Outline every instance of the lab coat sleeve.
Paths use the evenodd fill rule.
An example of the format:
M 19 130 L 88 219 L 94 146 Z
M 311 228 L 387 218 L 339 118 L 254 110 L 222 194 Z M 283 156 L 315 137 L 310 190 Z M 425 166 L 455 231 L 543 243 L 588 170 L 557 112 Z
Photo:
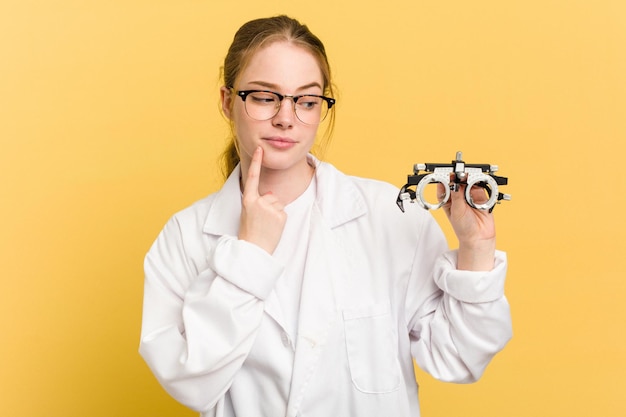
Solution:
M 182 238 L 179 225 L 174 218 L 166 226 L 146 256 L 143 317 L 140 353 L 163 387 L 178 401 L 197 411 L 205 411 L 215 406 L 229 388 L 235 375 L 246 358 L 254 342 L 263 314 L 264 302 L 283 270 L 269 254 L 256 246 L 229 236 L 222 236 L 206 255 L 204 270 L 196 270 L 199 262 L 190 260 L 186 245 L 191 244 Z
M 496 251 L 494 270 L 482 272 L 456 270 L 456 251 L 448 251 L 438 226 L 432 221 L 426 225 L 417 249 L 407 294 L 408 308 L 413 314 L 409 321 L 412 353 L 418 365 L 437 379 L 448 382 L 467 383 L 478 380 L 495 354 L 501 350 L 511 338 L 512 332 L 509 306 L 504 294 L 504 283 L 507 266 L 506 254 Z

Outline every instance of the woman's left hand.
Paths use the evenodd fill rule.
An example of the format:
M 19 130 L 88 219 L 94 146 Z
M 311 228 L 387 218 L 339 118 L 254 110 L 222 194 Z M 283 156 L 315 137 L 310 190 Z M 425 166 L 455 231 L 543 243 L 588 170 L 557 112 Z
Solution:
M 465 270 L 491 270 L 494 264 L 495 246 L 496 237 L 494 215 L 488 211 L 472 208 L 465 199 L 465 184 L 459 184 L 458 191 L 451 190 L 449 199 L 443 207 L 459 242 L 458 261 L 457 268 Z M 480 205 L 489 199 L 484 190 L 479 187 L 475 186 L 470 190 L 473 201 Z M 439 195 L 445 195 L 444 185 L 438 184 Z

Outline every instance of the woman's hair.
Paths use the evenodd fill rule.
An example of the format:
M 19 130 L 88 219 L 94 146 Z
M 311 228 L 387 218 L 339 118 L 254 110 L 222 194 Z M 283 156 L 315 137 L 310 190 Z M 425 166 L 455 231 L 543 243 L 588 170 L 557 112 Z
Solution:
M 324 94 L 333 97 L 334 93 L 331 78 L 330 68 L 324 45 L 319 38 L 310 31 L 307 26 L 290 17 L 282 15 L 274 17 L 257 19 L 245 23 L 236 33 L 224 61 L 222 72 L 224 87 L 234 87 L 237 79 L 247 65 L 254 54 L 262 48 L 278 41 L 286 41 L 302 47 L 311 52 L 318 62 L 322 73 Z M 233 124 L 231 120 L 231 137 L 227 146 L 221 157 L 222 171 L 226 178 L 230 175 L 240 160 L 239 152 Z M 323 138 L 323 142 L 327 142 L 331 136 L 334 125 L 334 111 L 330 111 L 328 127 Z M 321 143 L 316 146 L 318 155 L 325 146 Z

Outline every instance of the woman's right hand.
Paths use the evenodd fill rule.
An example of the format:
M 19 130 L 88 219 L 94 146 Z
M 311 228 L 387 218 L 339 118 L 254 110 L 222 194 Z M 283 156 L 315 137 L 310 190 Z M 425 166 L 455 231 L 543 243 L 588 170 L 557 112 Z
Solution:
M 253 154 L 244 186 L 242 202 L 242 209 L 240 221 L 239 238 L 259 246 L 270 254 L 275 250 L 280 240 L 286 222 L 287 216 L 284 210 L 284 206 L 271 191 L 263 195 L 259 195 L 259 184 L 263 155 L 263 149 L 259 146 Z

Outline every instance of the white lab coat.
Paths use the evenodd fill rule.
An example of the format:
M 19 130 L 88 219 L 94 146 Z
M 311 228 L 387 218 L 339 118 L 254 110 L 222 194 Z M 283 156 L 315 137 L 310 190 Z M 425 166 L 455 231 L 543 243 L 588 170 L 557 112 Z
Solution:
M 145 262 L 145 293 L 140 353 L 164 388 L 177 400 L 207 417 L 237 417 L 419 416 L 418 388 L 415 380 L 412 357 L 427 372 L 444 381 L 471 382 L 480 377 L 493 355 L 502 349 L 512 335 L 509 308 L 503 293 L 506 264 L 505 254 L 497 251 L 495 269 L 488 272 L 455 271 L 455 252 L 448 250 L 443 234 L 429 213 L 411 204 L 403 214 L 395 205 L 398 189 L 384 182 L 346 176 L 329 164 L 310 159 L 316 166 L 317 196 L 312 209 L 308 251 L 303 280 L 297 336 L 288 334 L 280 304 L 273 288 L 283 269 L 272 256 L 250 243 L 236 239 L 241 209 L 238 167 L 222 189 L 175 215 L 167 224 L 148 253 Z

